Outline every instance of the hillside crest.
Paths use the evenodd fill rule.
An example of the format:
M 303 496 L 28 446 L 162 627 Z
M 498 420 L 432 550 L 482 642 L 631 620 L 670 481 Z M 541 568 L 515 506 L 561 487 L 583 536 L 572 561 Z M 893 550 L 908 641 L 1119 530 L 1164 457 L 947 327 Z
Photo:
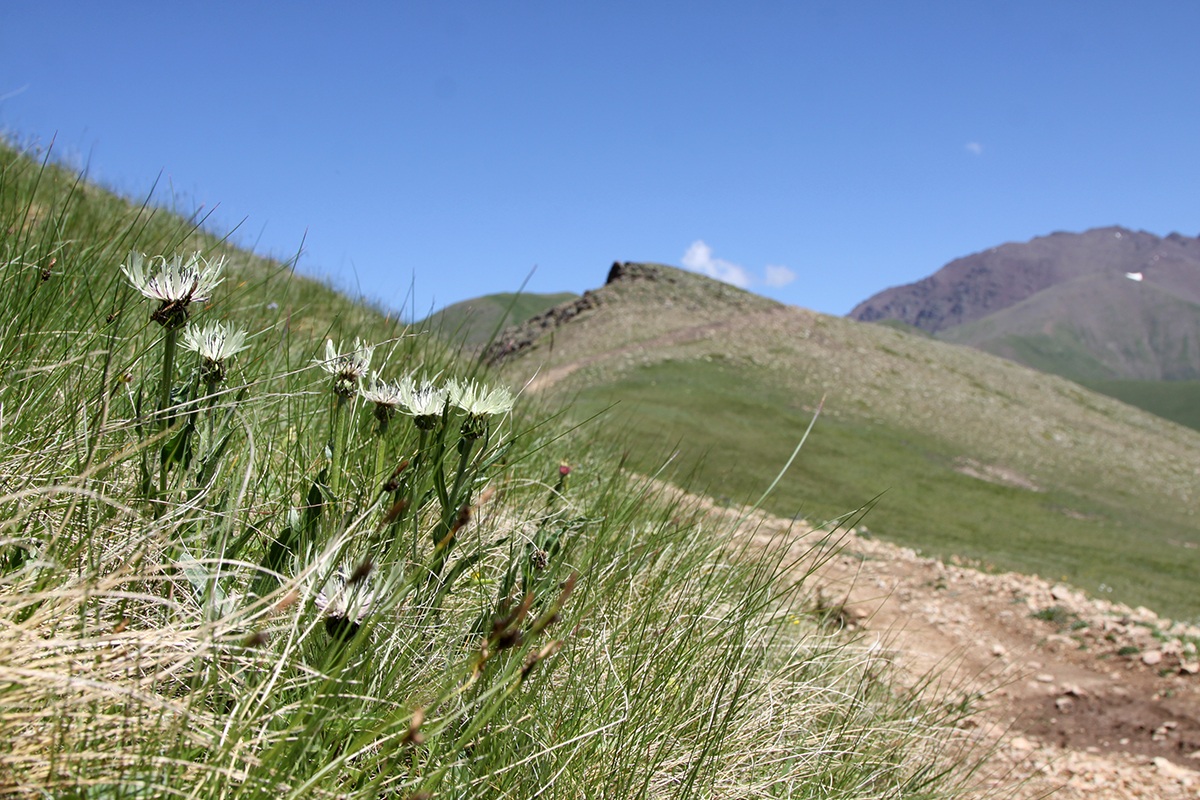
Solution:
M 707 277 L 678 268 L 656 263 L 615 261 L 610 267 L 604 285 L 597 289 L 585 291 L 579 298 L 555 306 L 521 324 L 503 331 L 484 352 L 483 360 L 493 366 L 501 364 L 529 350 L 566 324 L 586 318 L 600 307 L 617 305 L 625 310 L 653 308 L 657 311 L 722 318 L 742 311 L 781 307 L 779 303 Z M 630 325 L 638 326 L 636 319 L 630 319 Z M 644 327 L 653 327 L 647 320 Z

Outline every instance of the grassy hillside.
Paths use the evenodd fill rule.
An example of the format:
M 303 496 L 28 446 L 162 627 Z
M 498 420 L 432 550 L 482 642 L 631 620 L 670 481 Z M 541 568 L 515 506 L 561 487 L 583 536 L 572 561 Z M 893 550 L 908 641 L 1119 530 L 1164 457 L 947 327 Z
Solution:
M 517 381 L 538 375 L 531 388 L 573 400 L 579 419 L 611 407 L 606 424 L 634 430 L 630 460 L 642 469 L 677 451 L 674 467 L 707 483 L 711 491 L 741 501 L 756 496 L 782 466 L 824 396 L 824 412 L 797 463 L 766 504 L 773 512 L 818 520 L 836 517 L 880 497 L 866 520 L 871 531 L 932 554 L 975 558 L 994 566 L 1068 580 L 1086 590 L 1114 587 L 1110 597 L 1192 618 L 1200 612 L 1192 581 L 1200 566 L 1200 528 L 1195 517 L 1195 476 L 1200 473 L 1200 435 L 1058 379 L 989 355 L 889 329 L 785 307 L 671 268 L 658 268 L 663 279 L 607 286 L 594 292 L 593 308 L 553 331 L 553 350 L 546 339 L 510 358 L 504 369 Z
M 1090 389 L 1184 426 L 1200 431 L 1200 381 L 1146 381 L 1124 380 L 1079 381 Z
M 1056 285 L 1024 301 L 979 320 L 942 331 L 937 336 L 945 341 L 971 345 L 1047 372 L 1082 381 L 1118 379 L 1159 380 L 1181 380 L 1197 378 L 1195 362 L 1200 349 L 1200 306 L 1149 282 L 1132 281 L 1117 273 L 1099 273 Z
M 886 657 L 823 627 L 779 554 L 750 551 L 696 507 L 624 472 L 607 438 L 560 426 L 553 407 L 539 410 L 447 356 L 444 347 L 275 264 L 225 246 L 190 220 L 113 197 L 0 146 L 0 358 L 7 379 L 0 383 L 0 796 L 19 798 L 213 798 L 546 797 L 950 797 L 968 771 L 956 727 L 968 708 L 893 687 Z M 144 271 L 130 250 L 149 255 Z
M 970 345 L 1048 373 L 1064 376 L 1100 392 L 1195 429 L 1194 415 L 1183 406 L 1190 394 L 1184 383 L 1200 376 L 1200 239 L 1173 233 L 1166 237 L 1110 226 L 1077 234 L 1060 232 L 1021 243 L 1008 243 L 955 260 L 921 282 L 889 289 L 862 303 L 849 314 L 854 319 L 916 323 L 945 341 Z
M 456 303 L 438 311 L 413 326 L 419 330 L 427 330 L 455 345 L 460 345 L 467 350 L 474 350 L 486 344 L 498 333 L 506 327 L 517 325 L 555 305 L 574 299 L 577 295 L 567 292 L 550 294 L 498 293 Z
M 1200 307 L 1152 283 L 1131 281 L 1119 274 L 1098 274 L 1062 284 L 976 322 L 961 325 L 938 334 L 941 340 L 970 345 L 1045 372 L 1069 378 L 1088 388 L 1177 423 L 1200 430 L 1200 394 L 1196 389 L 1194 359 L 1200 348 Z

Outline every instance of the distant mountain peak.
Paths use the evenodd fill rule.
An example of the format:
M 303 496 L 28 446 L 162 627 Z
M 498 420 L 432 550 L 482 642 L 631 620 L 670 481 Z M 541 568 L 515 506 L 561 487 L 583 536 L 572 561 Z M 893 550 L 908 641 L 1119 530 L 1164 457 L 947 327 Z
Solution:
M 1163 237 L 1117 225 L 1075 233 L 1057 232 L 1022 243 L 1007 243 L 952 261 L 933 274 L 914 283 L 885 290 L 858 305 L 848 316 L 859 321 L 897 320 L 952 342 L 970 345 L 1078 380 L 1128 379 L 1173 380 L 1200 378 L 1200 239 L 1173 233 Z
M 860 303 L 847 316 L 866 322 L 895 319 L 934 334 L 982 318 L 1027 299 L 1055 285 L 1096 273 L 1141 274 L 1147 283 L 1160 283 L 1192 302 L 1200 302 L 1200 280 L 1188 279 L 1188 273 L 1200 277 L 1200 240 L 1174 233 L 1164 237 L 1119 226 L 1107 226 L 1078 233 L 1056 232 L 1021 243 L 1006 243 L 954 260 L 926 278 L 907 285 L 889 288 Z

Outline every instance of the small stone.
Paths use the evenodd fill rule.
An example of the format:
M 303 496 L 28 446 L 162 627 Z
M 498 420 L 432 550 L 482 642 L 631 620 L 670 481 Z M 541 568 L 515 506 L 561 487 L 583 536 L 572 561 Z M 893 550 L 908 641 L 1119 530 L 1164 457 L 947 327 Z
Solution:
M 1034 749 L 1035 745 L 1029 740 L 1021 736 L 1017 736 L 1010 740 L 1010 745 L 1012 749 L 1020 751 L 1029 751 Z
M 1152 741 L 1163 741 L 1167 739 L 1171 730 L 1175 729 L 1177 726 L 1177 722 L 1173 721 L 1166 721 L 1156 729 L 1152 734 Z
M 1039 673 L 1035 678 L 1037 682 L 1044 683 L 1053 683 L 1055 679 L 1053 675 L 1048 673 Z
M 1153 758 L 1153 763 L 1160 774 L 1178 781 L 1186 783 L 1190 783 L 1192 779 L 1196 777 L 1195 772 L 1185 767 L 1180 766 L 1172 762 L 1168 759 L 1162 756 Z
M 1151 666 L 1159 664 L 1163 659 L 1163 653 L 1159 650 L 1149 650 L 1142 654 L 1141 659 L 1144 664 Z
M 991 649 L 992 654 L 997 657 L 1001 657 L 1007 654 L 1007 650 L 1003 645 L 999 643 L 994 643 Z
M 1180 674 L 1194 675 L 1200 672 L 1200 662 L 1184 662 L 1180 664 L 1179 670 Z
M 1050 591 L 1052 598 L 1056 600 L 1063 600 L 1071 598 L 1071 591 L 1069 587 L 1061 584 L 1056 584 Z
M 1064 696 L 1055 699 L 1055 707 L 1061 712 L 1068 712 L 1074 703 L 1073 698 Z

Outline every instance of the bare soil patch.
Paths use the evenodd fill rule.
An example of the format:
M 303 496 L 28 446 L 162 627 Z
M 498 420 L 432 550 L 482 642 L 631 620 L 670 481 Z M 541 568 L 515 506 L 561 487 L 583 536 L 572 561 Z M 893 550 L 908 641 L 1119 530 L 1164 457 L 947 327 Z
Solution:
M 904 680 L 936 687 L 946 697 L 976 704 L 971 733 L 995 753 L 981 772 L 978 796 L 1028 798 L 1199 798 L 1200 790 L 1200 630 L 1159 617 L 1149 610 L 1116 604 L 1034 576 L 989 573 L 965 564 L 944 563 L 855 531 L 842 536 L 840 552 L 820 565 L 806 583 L 817 605 L 837 610 L 837 618 L 871 645 L 886 647 Z M 799 559 L 822 536 L 788 521 L 756 512 L 742 529 L 763 547 L 778 547 L 783 540 Z

